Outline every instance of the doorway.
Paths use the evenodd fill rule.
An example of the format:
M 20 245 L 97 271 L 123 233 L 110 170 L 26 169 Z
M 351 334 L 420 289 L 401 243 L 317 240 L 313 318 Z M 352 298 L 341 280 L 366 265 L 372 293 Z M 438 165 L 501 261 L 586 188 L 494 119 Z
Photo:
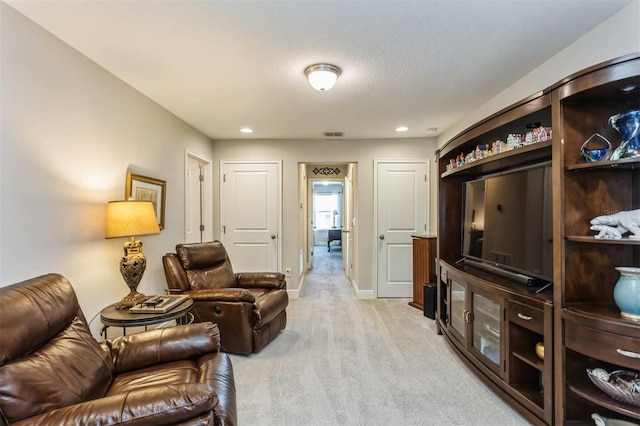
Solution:
M 313 244 L 312 251 L 315 255 L 317 249 L 326 246 L 329 253 L 333 244 L 334 250 L 338 249 L 342 252 L 343 207 L 344 203 L 343 192 L 343 182 L 339 181 L 319 180 L 312 183 L 312 232 Z
M 356 194 L 354 182 L 356 178 L 357 164 L 353 163 L 339 164 L 300 164 L 300 181 L 303 188 L 300 194 L 301 217 L 301 227 L 303 238 L 301 249 L 301 268 L 304 263 L 304 272 L 308 271 L 315 267 L 315 261 L 320 258 L 324 267 L 329 257 L 334 266 L 330 269 L 347 277 L 352 286 L 356 286 L 357 265 L 355 261 L 356 245 Z
M 187 151 L 185 155 L 185 218 L 184 239 L 185 243 L 191 243 L 209 241 L 213 240 L 212 193 L 212 165 L 211 161 L 197 154 Z

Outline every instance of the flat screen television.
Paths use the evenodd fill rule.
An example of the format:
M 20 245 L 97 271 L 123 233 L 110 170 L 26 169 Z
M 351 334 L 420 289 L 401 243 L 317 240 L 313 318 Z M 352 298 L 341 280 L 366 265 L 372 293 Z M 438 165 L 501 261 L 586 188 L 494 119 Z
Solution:
M 497 174 L 488 175 L 476 180 L 465 182 L 463 190 L 462 245 L 462 254 L 466 262 L 470 260 L 471 264 L 502 275 L 507 275 L 532 286 L 553 282 L 552 211 L 552 179 L 550 161 L 531 166 Z

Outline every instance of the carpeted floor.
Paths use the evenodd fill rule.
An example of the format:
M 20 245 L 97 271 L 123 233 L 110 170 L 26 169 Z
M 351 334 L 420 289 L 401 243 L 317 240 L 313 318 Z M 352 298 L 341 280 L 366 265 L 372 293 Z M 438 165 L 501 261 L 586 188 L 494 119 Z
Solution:
M 316 250 L 313 270 L 307 275 L 305 290 L 300 299 L 290 301 L 287 328 L 259 354 L 247 357 L 232 355 L 236 381 L 239 423 L 244 426 L 275 425 L 523 425 L 530 424 L 496 396 L 467 369 L 450 349 L 442 337 L 436 334 L 435 322 L 423 316 L 420 310 L 408 306 L 409 299 L 358 300 L 342 271 L 340 248 L 332 247 L 331 254 L 320 248 Z

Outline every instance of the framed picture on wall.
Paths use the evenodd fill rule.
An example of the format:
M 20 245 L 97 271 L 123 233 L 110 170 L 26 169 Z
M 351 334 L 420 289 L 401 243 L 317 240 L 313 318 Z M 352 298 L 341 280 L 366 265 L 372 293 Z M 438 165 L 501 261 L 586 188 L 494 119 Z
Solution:
M 164 230 L 165 218 L 165 208 L 166 186 L 166 181 L 164 181 L 128 172 L 126 178 L 125 200 L 131 200 L 150 201 L 153 205 L 158 220 L 159 228 Z

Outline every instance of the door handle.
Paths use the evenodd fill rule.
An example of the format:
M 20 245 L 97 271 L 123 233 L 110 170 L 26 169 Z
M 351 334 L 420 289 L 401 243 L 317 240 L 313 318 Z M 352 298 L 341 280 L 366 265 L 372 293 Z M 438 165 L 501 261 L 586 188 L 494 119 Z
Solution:
M 271 239 L 276 239 L 276 235 L 275 234 L 271 234 Z
M 384 235 L 380 235 L 379 238 L 380 240 L 384 240 L 385 236 L 384 238 Z

